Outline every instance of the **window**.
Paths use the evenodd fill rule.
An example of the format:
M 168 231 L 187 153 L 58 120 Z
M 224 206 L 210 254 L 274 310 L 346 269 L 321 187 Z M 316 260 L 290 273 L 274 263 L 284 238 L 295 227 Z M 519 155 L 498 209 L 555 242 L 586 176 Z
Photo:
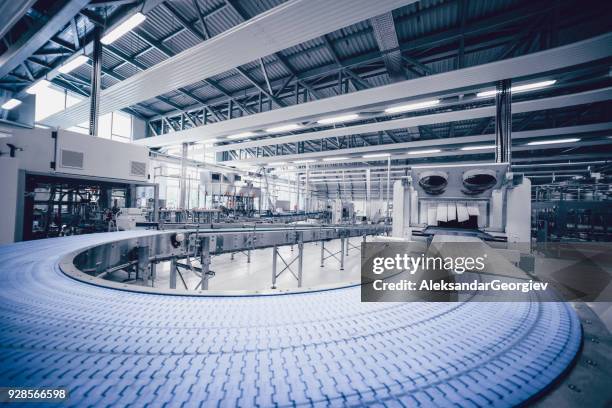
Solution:
M 38 122 L 54 114 L 62 111 L 86 99 L 86 98 L 55 86 L 49 86 L 49 87 L 41 89 L 36 93 L 35 114 L 35 121 Z M 110 139 L 123 142 L 130 142 L 132 138 L 132 116 L 122 112 L 113 112 L 99 117 L 98 128 L 98 136 L 104 138 Z M 89 134 L 89 122 L 85 122 L 69 128 L 67 130 L 83 134 Z
M 119 112 L 113 112 L 100 116 L 98 124 L 98 137 L 109 139 L 122 142 L 130 142 L 132 133 L 132 116 Z M 84 122 L 76 126 L 68 128 L 67 130 L 84 134 L 89 134 L 89 122 Z
M 132 116 L 121 112 L 114 112 L 112 119 L 112 139 L 117 140 L 129 142 L 132 136 Z
M 49 87 L 40 89 L 36 94 L 35 109 L 35 121 L 39 121 L 51 115 L 64 110 L 67 106 L 71 106 L 83 100 L 83 97 L 68 93 L 67 91 L 50 85 Z
M 84 122 L 82 123 L 77 125 L 69 128 L 67 130 L 74 132 L 83 134 L 88 135 L 89 133 L 89 126 L 88 122 Z

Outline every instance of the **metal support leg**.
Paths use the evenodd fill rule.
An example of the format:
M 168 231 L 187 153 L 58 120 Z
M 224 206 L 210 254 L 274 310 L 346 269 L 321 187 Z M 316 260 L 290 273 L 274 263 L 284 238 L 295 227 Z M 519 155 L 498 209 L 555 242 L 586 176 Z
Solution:
M 247 250 L 247 263 L 250 263 L 251 261 L 251 250 L 249 250 L 251 249 Z
M 142 279 L 142 286 L 148 286 L 149 282 L 149 246 L 139 246 L 138 249 L 138 255 L 137 274 L 136 279 Z
M 151 271 L 151 286 L 153 287 L 155 286 L 155 282 L 157 275 L 156 268 L 157 270 L 157 263 L 153 263 L 150 265 Z
M 341 238 L 341 248 L 340 253 L 341 251 L 340 266 L 340 270 L 344 270 L 344 258 L 345 254 L 344 250 L 345 242 L 345 238 Z
M 170 283 L 170 289 L 176 289 L 177 277 L 177 260 L 174 256 L 171 260 L 170 267 L 170 280 L 169 285 Z
M 230 260 L 234 260 L 234 254 L 236 253 L 232 252 L 231 252 L 230 256 Z
M 350 243 L 350 239 L 348 236 L 346 239 L 346 256 L 349 256 Z
M 299 242 L 298 247 L 298 255 L 299 259 L 298 260 L 298 288 L 301 288 L 302 286 L 303 264 L 303 248 L 304 244 L 301 242 Z
M 273 246 L 273 253 L 272 272 L 272 289 L 276 289 L 277 268 L 277 246 Z
M 210 269 L 210 264 L 211 260 L 210 255 L 210 238 L 203 238 L 201 241 L 201 257 L 200 255 L 201 271 L 202 275 L 201 280 L 201 286 L 202 290 L 208 290 L 208 284 L 210 277 L 209 273 Z
M 325 249 L 325 242 L 323 241 L 321 241 L 321 248 L 320 252 L 321 256 L 321 261 L 320 266 L 323 267 L 324 267 L 324 261 L 325 257 L 324 253 Z

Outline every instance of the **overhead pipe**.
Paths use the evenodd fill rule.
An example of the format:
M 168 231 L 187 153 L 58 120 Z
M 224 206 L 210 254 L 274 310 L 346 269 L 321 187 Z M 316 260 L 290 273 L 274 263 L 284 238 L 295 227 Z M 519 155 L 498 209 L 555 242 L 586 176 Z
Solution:
M 506 79 L 498 82 L 496 87 L 495 108 L 495 163 L 511 163 L 511 126 L 512 122 L 511 113 L 511 79 Z
M 92 58 L 91 86 L 90 103 L 89 126 L 89 134 L 92 136 L 98 136 L 98 125 L 100 101 L 101 75 L 102 61 L 102 45 L 100 41 L 101 33 L 101 28 L 97 26 L 94 30 L 94 34 Z

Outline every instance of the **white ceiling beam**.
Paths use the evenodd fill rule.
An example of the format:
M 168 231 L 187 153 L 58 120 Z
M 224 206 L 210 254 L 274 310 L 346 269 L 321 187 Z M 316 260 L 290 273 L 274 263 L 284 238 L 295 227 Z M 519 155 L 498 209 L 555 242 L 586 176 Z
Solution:
M 541 166 L 546 162 L 555 162 L 544 164 L 544 166 L 564 166 L 573 164 L 572 160 L 600 160 L 609 161 L 609 155 L 602 153 L 596 154 L 590 153 L 588 154 L 580 154 L 553 156 L 538 156 L 517 158 L 513 158 L 513 166 L 519 167 L 524 165 L 519 163 L 532 163 L 531 166 Z M 348 174 L 349 171 L 363 171 L 367 169 L 387 172 L 387 165 L 369 165 L 365 166 L 335 167 L 328 168 L 320 167 L 311 167 L 309 175 L 319 176 L 336 172 Z M 411 164 L 391 164 L 392 172 L 405 171 L 410 169 Z M 305 180 L 305 168 L 297 168 L 291 169 L 283 170 L 284 173 L 300 173 L 300 178 Z M 470 160 L 469 163 L 490 163 L 490 160 Z M 400 170 L 392 170 L 394 169 L 402 169 Z
M 421 140 L 401 143 L 397 143 L 342 149 L 296 154 L 262 157 L 222 162 L 228 165 L 246 165 L 267 164 L 277 162 L 292 162 L 298 160 L 329 158 L 359 154 L 385 152 L 392 154 L 401 151 L 416 149 L 433 148 L 442 148 L 450 146 L 460 147 L 471 144 L 486 144 L 495 143 L 495 134 L 481 135 L 436 139 Z M 513 140 L 551 136 L 556 136 L 605 131 L 612 129 L 612 121 L 603 123 L 524 131 L 511 133 Z M 386 161 L 386 157 L 376 158 L 364 158 L 360 156 L 351 158 L 351 160 L 369 162 Z M 401 156 L 392 155 L 393 161 Z M 482 151 L 471 151 L 473 153 L 482 153 Z M 470 151 L 462 151 L 467 155 Z M 411 155 L 406 158 L 416 157 Z M 348 162 L 346 159 L 341 162 Z
M 490 117 L 495 115 L 495 106 L 487 106 L 485 107 L 432 114 L 359 125 L 349 126 L 326 130 L 288 136 L 264 139 L 250 142 L 234 143 L 212 147 L 211 151 L 217 152 L 267 146 L 311 140 L 315 140 L 368 133 L 375 133 L 381 131 L 460 121 Z M 512 113 L 515 114 L 548 109 L 553 109 L 603 101 L 612 99 L 612 87 L 602 89 L 521 102 L 513 102 L 512 107 Z M 378 146 L 369 146 L 366 151 L 376 151 Z
M 452 90 L 456 91 L 473 89 L 478 86 L 487 86 L 503 79 L 516 79 L 534 76 L 564 68 L 603 59 L 612 55 L 612 32 L 582 41 L 518 57 L 401 82 L 287 107 L 172 133 L 138 140 L 136 143 L 154 147 L 159 147 L 187 142 L 200 142 L 246 131 L 261 130 L 280 123 L 309 121 L 323 116 L 379 107 L 383 104 L 391 104 L 410 99 L 438 94 Z M 343 3 L 334 1 L 329 4 Z
M 291 0 L 261 14 L 152 67 L 106 89 L 101 92 L 100 115 L 131 106 L 149 99 L 222 73 L 239 66 L 367 19 L 371 17 L 417 1 L 415 0 Z M 71 127 L 88 119 L 89 103 L 85 101 L 45 119 L 44 123 L 50 126 Z

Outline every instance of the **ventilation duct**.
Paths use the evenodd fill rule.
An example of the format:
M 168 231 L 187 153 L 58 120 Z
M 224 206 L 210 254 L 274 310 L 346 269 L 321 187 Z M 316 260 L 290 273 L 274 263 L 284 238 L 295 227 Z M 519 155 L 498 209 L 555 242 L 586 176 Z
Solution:
M 496 175 L 494 171 L 484 170 L 479 170 L 478 169 L 474 170 L 468 171 L 463 174 L 463 183 L 464 189 L 462 190 L 465 194 L 470 195 L 478 195 L 491 188 L 497 184 L 497 180 Z
M 433 195 L 437 195 L 442 194 L 445 190 L 448 184 L 448 174 L 441 172 L 424 172 L 419 180 L 419 184 L 427 194 Z

